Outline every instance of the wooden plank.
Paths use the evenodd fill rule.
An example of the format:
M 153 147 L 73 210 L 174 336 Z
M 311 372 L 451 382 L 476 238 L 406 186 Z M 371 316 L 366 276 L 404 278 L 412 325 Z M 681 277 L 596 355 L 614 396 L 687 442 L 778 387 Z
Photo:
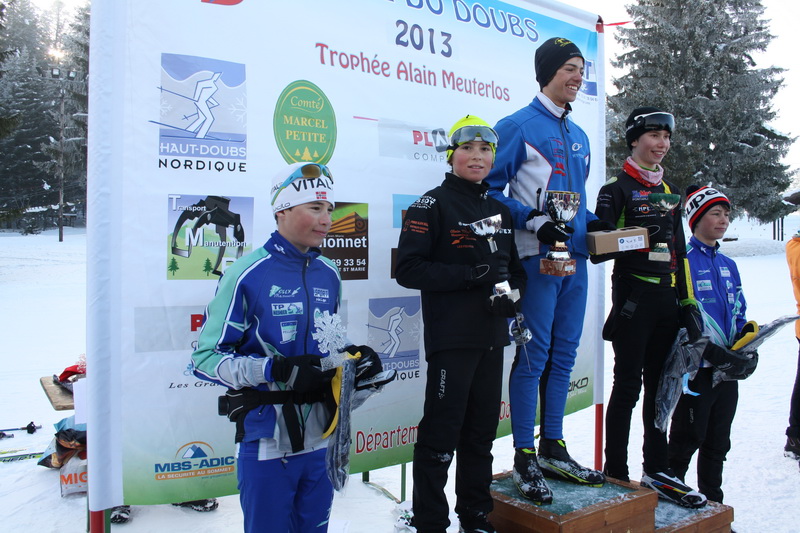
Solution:
M 54 383 L 52 376 L 45 376 L 40 378 L 40 383 L 48 399 L 53 407 L 56 411 L 69 410 L 74 409 L 74 402 L 73 395 L 68 391 L 62 387 Z

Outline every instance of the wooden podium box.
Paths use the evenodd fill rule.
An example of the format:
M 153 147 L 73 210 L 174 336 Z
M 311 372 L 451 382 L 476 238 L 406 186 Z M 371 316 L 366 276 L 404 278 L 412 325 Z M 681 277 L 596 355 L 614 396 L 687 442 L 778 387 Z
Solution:
M 611 479 L 602 487 L 585 487 L 559 480 L 547 479 L 554 494 L 554 502 L 548 505 L 538 506 L 520 496 L 509 472 L 494 476 L 491 489 L 495 507 L 489 519 L 499 533 L 668 533 L 729 533 L 734 511 L 728 506 L 712 503 L 701 509 L 688 509 L 675 504 L 659 500 L 655 492 L 637 484 Z
M 509 472 L 495 476 L 491 488 L 494 501 L 494 509 L 489 519 L 499 533 L 606 533 L 654 531 L 654 512 L 657 505 L 657 496 L 655 492 L 629 483 L 611 480 L 602 487 L 586 487 L 556 480 L 547 480 L 554 493 L 554 502 L 548 505 L 538 506 L 520 496 Z
M 683 508 L 676 505 L 660 501 L 655 514 L 655 533 L 731 533 L 731 524 L 734 518 L 734 509 L 726 505 L 709 502 L 704 508 L 695 510 Z

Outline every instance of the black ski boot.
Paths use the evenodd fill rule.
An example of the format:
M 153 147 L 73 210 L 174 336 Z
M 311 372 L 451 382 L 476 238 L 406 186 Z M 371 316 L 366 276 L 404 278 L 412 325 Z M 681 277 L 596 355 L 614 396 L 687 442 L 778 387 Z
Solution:
M 707 500 L 706 496 L 686 485 L 669 470 L 652 474 L 643 473 L 641 481 L 641 486 L 655 490 L 660 498 L 690 508 L 699 508 L 703 507 L 707 504 Z
M 552 503 L 553 497 L 552 491 L 545 480 L 537 460 L 536 450 L 532 448 L 515 448 L 514 464 L 512 478 L 521 494 L 535 503 L 540 505 Z
M 564 480 L 578 484 L 594 487 L 601 487 L 605 482 L 605 477 L 602 472 L 585 467 L 576 462 L 568 453 L 564 439 L 546 439 L 542 438 L 539 442 L 538 462 L 545 476 Z

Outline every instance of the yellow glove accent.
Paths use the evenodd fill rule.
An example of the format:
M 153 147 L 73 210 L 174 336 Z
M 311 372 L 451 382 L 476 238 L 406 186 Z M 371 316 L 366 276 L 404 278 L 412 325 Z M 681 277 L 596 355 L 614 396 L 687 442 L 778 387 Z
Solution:
M 339 414 L 339 406 L 341 395 L 343 372 L 343 367 L 338 367 L 332 380 L 331 381 L 332 397 L 335 403 L 336 407 L 330 424 L 322 435 L 322 438 L 327 438 L 332 434 L 338 424 Z M 360 351 L 355 354 L 346 354 L 346 359 L 359 359 L 361 356 Z
M 742 348 L 751 342 L 755 337 L 758 333 L 759 329 L 759 325 L 754 321 L 748 321 L 742 329 L 742 335 L 738 341 L 732 346 L 732 350 L 738 350 Z

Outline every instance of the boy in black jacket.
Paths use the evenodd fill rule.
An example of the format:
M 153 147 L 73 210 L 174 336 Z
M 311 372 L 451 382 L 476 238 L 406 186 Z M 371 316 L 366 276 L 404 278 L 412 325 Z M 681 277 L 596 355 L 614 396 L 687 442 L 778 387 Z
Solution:
M 501 394 L 504 346 L 509 344 L 508 319 L 516 316 L 516 303 L 508 294 L 494 296 L 495 285 L 507 281 L 512 289 L 524 290 L 526 277 L 515 246 L 510 212 L 502 203 L 488 196 L 488 187 L 483 181 L 493 164 L 498 136 L 485 121 L 469 114 L 451 128 L 448 160 L 452 168 L 441 185 L 426 193 L 407 210 L 399 240 L 396 279 L 402 286 L 421 290 L 427 377 L 423 418 L 420 423 L 413 461 L 413 499 L 414 525 L 419 533 L 444 533 L 449 524 L 448 505 L 444 490 L 454 450 L 458 453 L 456 479 L 457 511 L 463 532 L 495 531 L 486 519 L 493 507 L 489 489 L 492 477 L 492 444 L 496 435 Z M 473 223 L 498 215 L 502 222 L 490 239 L 472 231 Z

